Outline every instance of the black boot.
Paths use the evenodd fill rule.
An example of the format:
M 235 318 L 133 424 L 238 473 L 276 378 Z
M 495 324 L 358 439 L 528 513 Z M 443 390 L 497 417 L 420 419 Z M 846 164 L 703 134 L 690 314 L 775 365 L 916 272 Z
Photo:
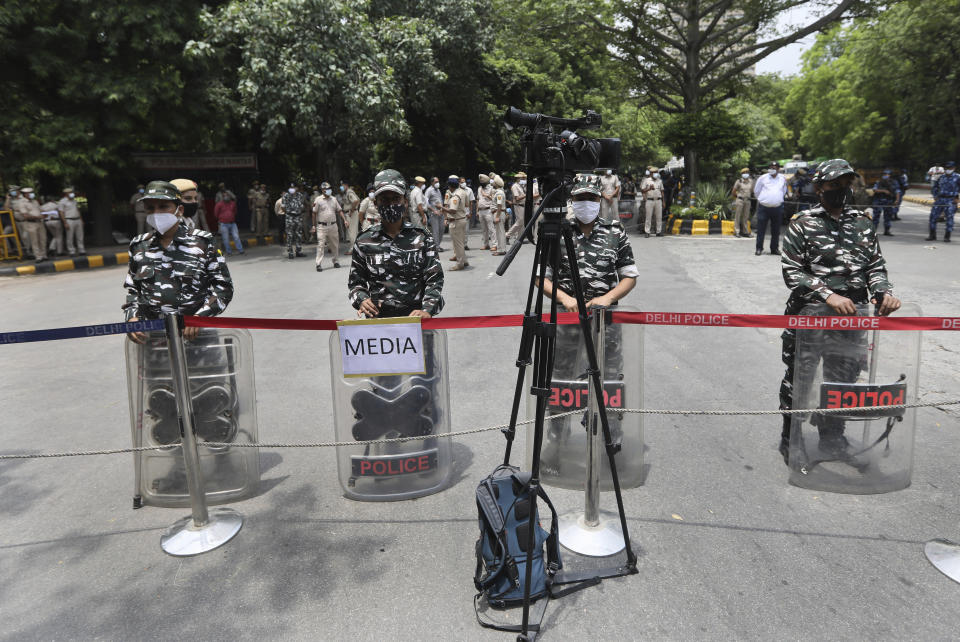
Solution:
M 928 241 L 932 241 L 937 240 L 936 234 L 936 230 L 931 230 L 927 238 L 925 239 Z
M 950 231 L 946 231 L 944 235 L 944 242 L 951 242 L 951 233 Z

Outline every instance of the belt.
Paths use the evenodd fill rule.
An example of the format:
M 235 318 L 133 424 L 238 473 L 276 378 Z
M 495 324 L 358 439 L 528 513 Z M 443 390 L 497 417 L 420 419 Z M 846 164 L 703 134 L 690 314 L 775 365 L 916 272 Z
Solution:
M 492 208 L 487 207 L 479 208 L 478 206 L 478 211 L 488 211 Z
M 66 220 L 81 220 L 81 217 L 67 217 Z
M 325 226 L 336 225 L 336 224 L 335 220 L 334 222 L 318 222 L 317 225 L 321 225 Z
M 652 201 L 662 201 L 662 197 L 658 198 L 648 198 L 645 200 Z

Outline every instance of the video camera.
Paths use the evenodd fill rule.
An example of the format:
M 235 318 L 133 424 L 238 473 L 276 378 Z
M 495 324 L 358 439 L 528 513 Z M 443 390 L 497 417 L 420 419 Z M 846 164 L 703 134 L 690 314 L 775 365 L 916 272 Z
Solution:
M 599 168 L 617 169 L 620 163 L 621 141 L 617 138 L 592 139 L 578 135 L 577 129 L 595 129 L 601 125 L 601 115 L 589 109 L 582 118 L 574 119 L 562 118 L 536 113 L 527 113 L 511 106 L 504 115 L 504 122 L 508 130 L 522 128 L 526 130 L 522 140 L 523 154 L 523 164 L 529 168 L 533 174 L 543 174 L 555 169 L 567 174 L 579 172 L 592 172 Z M 553 128 L 563 128 L 558 135 Z

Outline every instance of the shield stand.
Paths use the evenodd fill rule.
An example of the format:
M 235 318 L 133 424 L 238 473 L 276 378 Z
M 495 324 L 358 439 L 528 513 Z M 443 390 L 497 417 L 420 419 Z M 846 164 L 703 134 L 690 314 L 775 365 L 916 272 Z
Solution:
M 543 322 L 543 296 L 536 296 L 539 280 L 549 266 L 555 276 L 560 272 L 560 252 L 564 251 L 568 260 L 578 306 L 579 324 L 587 354 L 589 381 L 595 391 L 603 391 L 602 377 L 590 329 L 590 324 L 579 274 L 576 251 L 573 240 L 573 228 L 563 220 L 566 196 L 569 192 L 569 178 L 559 171 L 552 170 L 541 178 L 542 193 L 546 194 L 536 214 L 530 218 L 523 233 L 496 271 L 500 276 L 504 273 L 521 246 L 523 238 L 532 238 L 531 231 L 541 212 L 545 214 L 536 242 L 532 272 L 530 279 L 517 364 L 519 370 L 511 412 L 510 426 L 503 430 L 507 441 L 503 463 L 509 463 L 524 382 L 526 366 L 533 365 L 530 393 L 536 397 L 532 462 L 529 489 L 532 507 L 529 513 L 527 551 L 535 550 L 536 514 L 537 493 L 540 487 L 540 458 L 547 404 L 551 389 L 557 326 L 558 302 L 555 289 L 550 301 L 549 321 Z M 626 563 L 621 566 L 575 573 L 557 572 L 550 581 L 550 585 L 579 584 L 586 586 L 599 583 L 603 579 L 637 573 L 637 558 L 631 546 L 615 459 L 616 448 L 612 441 L 604 404 L 598 404 L 597 409 L 617 503 L 623 547 L 626 551 Z M 522 623 L 518 640 L 533 641 L 540 626 L 530 624 L 530 596 L 532 565 L 528 563 L 525 570 L 525 578 Z M 532 203 L 532 183 L 528 181 L 526 204 Z
M 229 508 L 217 508 L 211 511 L 207 508 L 196 438 L 194 431 L 193 410 L 186 364 L 186 358 L 182 335 L 182 316 L 167 313 L 165 322 L 174 391 L 177 401 L 182 447 L 188 488 L 191 501 L 191 515 L 179 520 L 169 527 L 161 537 L 161 548 L 171 556 L 193 556 L 215 549 L 232 539 L 242 527 L 243 519 L 241 514 Z

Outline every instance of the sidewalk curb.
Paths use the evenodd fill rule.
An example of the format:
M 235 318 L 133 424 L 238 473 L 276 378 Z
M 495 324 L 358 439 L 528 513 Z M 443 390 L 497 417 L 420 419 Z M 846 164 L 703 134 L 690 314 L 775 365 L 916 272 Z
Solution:
M 20 276 L 25 275 L 57 273 L 74 270 L 82 270 L 119 265 L 126 265 L 129 261 L 129 254 L 126 250 L 121 252 L 83 256 L 45 261 L 38 264 L 13 267 L 0 267 L 0 277 Z M 255 247 L 260 245 L 255 237 L 248 239 L 242 239 L 244 246 Z M 274 236 L 265 236 L 264 241 L 264 246 L 271 245 Z M 235 247 L 232 240 L 231 247 Z
M 913 196 L 903 195 L 902 200 L 916 204 L 928 206 L 933 206 L 935 203 L 934 199 L 930 198 L 926 198 Z

